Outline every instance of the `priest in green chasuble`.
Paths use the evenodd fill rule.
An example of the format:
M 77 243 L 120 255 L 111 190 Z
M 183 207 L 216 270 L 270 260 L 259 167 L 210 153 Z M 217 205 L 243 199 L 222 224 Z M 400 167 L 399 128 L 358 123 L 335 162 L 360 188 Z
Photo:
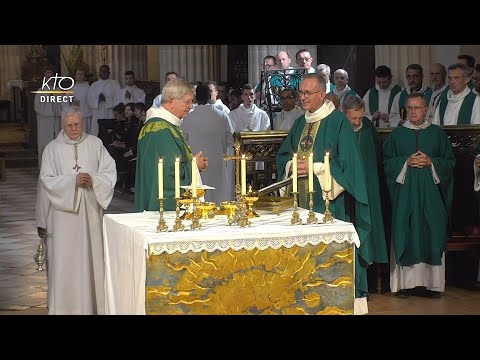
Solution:
M 383 144 L 384 164 L 388 188 L 392 206 L 392 246 L 390 266 L 390 290 L 403 298 L 410 297 L 412 289 L 418 286 L 426 287 L 429 297 L 440 297 L 445 285 L 445 255 L 447 236 L 447 227 L 453 196 L 453 172 L 455 160 L 451 144 L 445 132 L 439 127 L 427 121 L 428 99 L 423 93 L 411 93 L 407 99 L 407 121 L 392 132 Z
M 180 162 L 179 167 L 180 186 L 190 186 L 192 182 L 192 153 L 180 127 L 183 118 L 187 116 L 193 106 L 194 92 L 193 86 L 183 79 L 169 81 L 162 90 L 161 106 L 156 113 L 156 117 L 149 119 L 142 129 L 139 135 L 137 147 L 136 178 L 134 204 L 135 212 L 159 210 L 158 167 L 158 160 L 163 157 L 163 193 L 165 210 L 175 210 L 176 204 L 175 199 L 175 162 L 178 157 Z M 198 169 L 193 172 L 196 176 L 198 185 L 202 185 L 200 173 L 208 167 L 208 159 L 200 152 L 195 156 Z
M 298 91 L 302 107 L 307 112 L 295 121 L 288 135 L 285 139 L 276 156 L 278 179 L 284 179 L 290 176 L 293 153 L 297 153 L 298 161 L 298 181 L 299 205 L 304 208 L 308 208 L 308 198 L 307 177 L 302 176 L 308 174 L 308 155 L 313 152 L 314 170 L 314 211 L 322 213 L 325 211 L 325 203 L 322 194 L 322 184 L 324 180 L 324 168 L 323 159 L 327 150 L 330 155 L 330 164 L 332 179 L 332 191 L 330 195 L 330 210 L 335 218 L 345 221 L 351 221 L 355 224 L 361 243 L 369 240 L 371 229 L 371 224 L 364 170 L 359 148 L 352 127 L 343 113 L 336 109 L 332 102 L 325 99 L 326 87 L 324 79 L 319 74 L 307 74 L 303 78 Z M 367 313 L 366 295 L 368 291 L 366 271 L 370 259 L 364 257 L 363 245 L 356 251 L 355 278 L 356 291 L 355 314 Z
M 381 153 L 377 133 L 373 124 L 367 117 L 364 117 L 365 109 L 365 103 L 362 99 L 352 96 L 345 99 L 343 106 L 343 112 L 350 122 L 354 130 L 357 141 L 359 145 L 365 171 L 366 182 L 372 227 L 371 237 L 369 241 L 362 243 L 363 250 L 370 262 L 379 263 L 388 263 L 388 259 L 380 195 L 379 174 L 379 164 L 381 164 Z

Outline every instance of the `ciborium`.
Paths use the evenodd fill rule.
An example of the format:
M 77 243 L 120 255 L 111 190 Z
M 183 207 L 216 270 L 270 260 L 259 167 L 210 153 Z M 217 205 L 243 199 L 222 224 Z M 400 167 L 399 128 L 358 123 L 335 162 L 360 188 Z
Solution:
M 202 219 L 208 219 L 208 216 L 211 211 L 216 207 L 216 204 L 212 202 L 201 202 L 196 207 L 200 213 Z

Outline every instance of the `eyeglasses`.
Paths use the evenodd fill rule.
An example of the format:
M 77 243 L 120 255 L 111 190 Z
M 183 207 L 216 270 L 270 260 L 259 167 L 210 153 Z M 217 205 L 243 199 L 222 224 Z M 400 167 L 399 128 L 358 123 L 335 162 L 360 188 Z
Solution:
M 175 98 L 176 100 L 181 101 L 187 105 L 192 105 L 194 101 L 194 99 L 190 100 L 186 100 Z
M 425 107 L 427 106 L 408 106 L 407 109 L 409 111 L 417 111 L 423 109 L 427 108 Z
M 322 90 L 317 91 L 313 92 L 310 92 L 298 90 L 297 92 L 298 96 L 305 96 L 303 97 L 308 98 L 313 94 L 321 92 Z
M 287 96 L 285 97 L 280 97 L 280 100 L 295 99 L 295 96 Z

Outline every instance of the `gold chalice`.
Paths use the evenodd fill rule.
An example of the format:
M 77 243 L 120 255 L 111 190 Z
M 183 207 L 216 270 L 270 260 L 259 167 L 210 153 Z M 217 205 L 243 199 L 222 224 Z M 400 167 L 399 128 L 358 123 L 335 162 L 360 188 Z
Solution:
M 197 205 L 197 209 L 201 210 L 200 211 L 201 217 L 203 219 L 208 219 L 208 215 L 212 209 L 213 210 L 216 206 L 216 204 L 212 202 L 203 202 Z
M 221 202 L 221 209 L 225 209 L 227 213 L 227 218 L 228 220 L 232 220 L 234 217 L 237 210 L 237 203 L 234 201 L 225 201 Z
M 246 213 L 246 214 L 248 218 L 259 217 L 259 215 L 253 211 L 253 203 L 259 199 L 259 196 L 257 191 L 252 191 L 252 188 L 250 184 L 249 188 L 249 192 L 245 195 L 245 199 L 248 209 Z

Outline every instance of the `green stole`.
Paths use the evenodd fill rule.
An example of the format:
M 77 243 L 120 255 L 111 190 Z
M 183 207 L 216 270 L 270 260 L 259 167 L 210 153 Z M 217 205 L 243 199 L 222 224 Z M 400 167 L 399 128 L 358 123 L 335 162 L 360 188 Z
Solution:
M 375 86 L 370 90 L 369 99 L 369 104 L 370 114 L 374 114 L 373 113 L 378 111 L 379 105 L 379 100 L 378 91 Z M 395 85 L 391 90 L 389 99 L 388 108 L 388 113 L 390 113 L 391 108 L 395 95 L 401 91 L 401 87 L 399 85 Z
M 313 150 L 313 144 L 315 143 L 315 139 L 322 120 L 320 120 L 310 124 L 308 123 L 304 126 L 300 140 L 298 145 L 297 152 L 298 159 L 303 160 L 307 160 L 309 155 Z M 298 202 L 300 207 L 304 208 L 308 208 L 309 204 L 308 181 L 308 177 L 301 177 L 298 182 Z
M 468 125 L 470 124 L 474 102 L 477 95 L 472 92 L 470 92 L 463 100 L 458 116 L 457 121 L 457 125 Z M 447 105 L 448 105 L 448 100 L 446 96 L 441 96 L 439 103 L 440 108 L 439 112 L 440 120 L 440 125 L 444 125 L 444 117 Z

